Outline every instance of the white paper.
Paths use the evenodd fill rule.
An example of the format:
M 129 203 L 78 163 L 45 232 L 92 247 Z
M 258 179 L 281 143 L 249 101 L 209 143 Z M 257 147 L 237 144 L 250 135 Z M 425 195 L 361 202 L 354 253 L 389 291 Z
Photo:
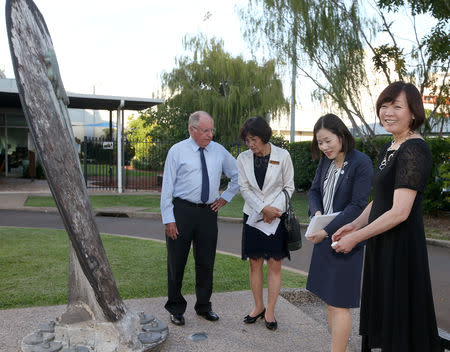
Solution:
M 277 228 L 279 223 L 280 223 L 280 218 L 277 218 L 273 220 L 270 224 L 263 221 L 263 217 L 262 214 L 252 211 L 248 218 L 246 224 L 253 227 L 258 229 L 264 233 L 268 236 L 275 234 Z
M 310 222 L 308 226 L 307 230 L 304 237 L 308 237 L 308 235 L 320 230 L 324 229 L 324 227 L 328 225 L 340 212 L 335 212 L 335 213 L 323 215 L 318 215 L 313 217 Z

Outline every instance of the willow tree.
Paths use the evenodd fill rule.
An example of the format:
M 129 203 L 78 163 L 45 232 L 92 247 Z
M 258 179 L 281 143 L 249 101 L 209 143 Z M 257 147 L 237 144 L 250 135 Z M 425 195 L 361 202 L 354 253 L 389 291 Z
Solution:
M 374 79 L 368 80 L 368 73 L 380 72 L 376 79 L 383 85 L 399 79 L 412 82 L 418 86 L 422 93 L 428 93 L 434 99 L 434 107 L 429 116 L 439 113 L 443 117 L 441 121 L 441 132 L 448 115 L 448 100 L 450 88 L 448 75 L 450 64 L 450 42 L 449 29 L 450 7 L 448 1 L 436 0 L 374 0 L 370 1 L 352 0 L 249 0 L 248 8 L 240 11 L 245 28 L 245 36 L 253 47 L 268 46 L 280 61 L 293 61 L 302 75 L 310 78 L 317 88 L 312 96 L 322 101 L 330 101 L 344 111 L 358 134 L 366 140 L 373 136 L 373 132 L 364 115 L 365 107 L 360 105 L 364 97 L 372 97 Z M 413 44 L 409 47 L 400 45 L 398 37 L 392 28 L 397 18 L 388 19 L 388 14 L 401 10 L 408 16 L 411 23 L 411 37 Z M 426 34 L 420 38 L 417 29 L 424 26 L 416 15 L 425 13 L 436 19 L 438 23 Z M 377 33 L 387 33 L 381 44 L 374 44 Z M 362 6 L 370 8 L 371 17 L 369 18 Z M 295 52 L 292 47 L 292 43 L 297 43 Z M 299 40 L 293 41 L 294 35 Z
M 166 104 L 180 112 L 179 118 L 184 119 L 184 126 L 187 126 L 187 112 L 198 110 L 208 111 L 215 120 L 215 127 L 218 135 L 214 139 L 224 142 L 233 142 L 237 140 L 240 127 L 245 119 L 254 115 L 266 116 L 270 113 L 274 117 L 278 116 L 280 112 L 288 110 L 288 103 L 283 95 L 282 83 L 276 72 L 275 62 L 272 60 L 260 65 L 254 60 L 245 60 L 242 56 L 233 57 L 224 50 L 223 42 L 214 38 L 209 40 L 202 36 L 186 38 L 183 43 L 187 55 L 177 58 L 175 69 L 162 75 L 163 88 L 169 89 L 170 96 Z
M 361 103 L 362 90 L 368 86 L 365 69 L 364 41 L 360 32 L 353 21 L 358 20 L 358 25 L 372 30 L 370 22 L 361 19 L 358 1 L 347 1 L 339 7 L 334 1 L 324 0 L 249 0 L 248 8 L 240 11 L 241 18 L 245 24 L 245 30 L 244 35 L 253 47 L 269 47 L 279 60 L 291 62 L 295 64 L 300 74 L 312 80 L 317 88 L 312 96 L 323 101 L 329 99 L 343 111 L 351 122 L 353 127 L 362 138 L 375 135 L 373 131 L 364 118 Z

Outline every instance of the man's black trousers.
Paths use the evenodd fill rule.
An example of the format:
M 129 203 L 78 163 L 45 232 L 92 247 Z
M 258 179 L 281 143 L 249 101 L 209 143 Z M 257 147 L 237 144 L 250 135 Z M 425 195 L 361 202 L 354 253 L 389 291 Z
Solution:
M 168 300 L 165 307 L 171 314 L 182 314 L 185 312 L 187 303 L 181 293 L 184 271 L 192 242 L 193 245 L 193 253 L 195 261 L 196 283 L 196 303 L 194 309 L 199 313 L 211 310 L 211 304 L 210 299 L 213 287 L 213 273 L 218 231 L 217 222 L 217 213 L 210 208 L 210 206 L 198 207 L 194 204 L 177 198 L 173 200 L 174 208 L 174 213 L 179 234 L 176 240 L 173 240 L 166 235 L 167 255 L 168 283 Z

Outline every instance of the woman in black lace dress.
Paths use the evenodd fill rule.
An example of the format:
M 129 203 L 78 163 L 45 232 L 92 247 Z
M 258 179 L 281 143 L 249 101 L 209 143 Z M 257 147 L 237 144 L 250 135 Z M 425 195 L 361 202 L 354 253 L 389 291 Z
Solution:
M 269 142 L 272 131 L 266 120 L 261 117 L 254 117 L 247 120 L 242 127 L 240 137 L 250 149 L 238 155 L 237 160 L 238 164 L 240 192 L 245 201 L 244 208 L 244 219 L 242 243 L 242 259 L 250 258 L 250 284 L 254 299 L 254 306 L 252 312 L 243 319 L 245 323 L 253 323 L 259 318 L 264 318 L 266 327 L 271 330 L 277 329 L 277 322 L 274 315 L 275 306 L 281 286 L 281 260 L 289 255 L 286 242 L 284 222 L 284 218 L 286 199 L 282 190 L 285 189 L 291 197 L 294 190 L 293 167 L 290 155 L 286 150 L 277 147 Z M 267 261 L 268 275 L 267 279 L 268 295 L 267 307 L 264 309 L 263 294 L 263 285 L 264 281 L 262 267 L 265 259 Z M 273 224 L 274 229 L 267 229 L 269 224 Z M 252 223 L 252 217 L 257 221 Z M 247 224 L 250 215 L 251 219 Z M 265 225 L 261 229 L 260 225 Z
M 396 82 L 389 85 L 379 96 L 376 106 L 380 121 L 384 128 L 393 135 L 393 140 L 384 147 L 379 158 L 373 181 L 373 200 L 358 218 L 338 230 L 331 238 L 338 243 L 333 246 L 336 252 L 348 253 L 357 243 L 367 239 L 360 313 L 360 331 L 363 343 L 362 351 L 369 351 L 373 348 L 380 348 L 384 352 L 418 352 L 441 351 L 435 316 L 421 206 L 424 191 L 432 164 L 431 154 L 427 144 L 416 130 L 423 123 L 425 116 L 421 95 L 415 86 L 409 83 Z

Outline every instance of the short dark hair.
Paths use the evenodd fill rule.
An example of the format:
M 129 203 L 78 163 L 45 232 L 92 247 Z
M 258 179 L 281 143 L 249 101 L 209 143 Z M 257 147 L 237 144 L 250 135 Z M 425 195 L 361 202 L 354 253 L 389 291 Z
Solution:
M 402 93 L 400 92 L 405 92 L 406 99 L 410 110 L 412 113 L 414 118 L 410 126 L 411 130 L 415 130 L 423 124 L 425 120 L 425 113 L 421 94 L 418 90 L 414 85 L 410 83 L 406 83 L 402 81 L 398 81 L 388 85 L 381 93 L 378 98 L 376 103 L 376 107 L 377 115 L 380 120 L 379 113 L 381 106 L 385 103 L 390 103 L 394 102 L 397 97 Z
M 346 153 L 354 149 L 355 145 L 354 139 L 347 127 L 339 117 L 333 114 L 326 114 L 318 119 L 314 126 L 313 133 L 313 138 L 311 146 L 311 152 L 313 159 L 319 159 L 321 156 L 321 152 L 318 146 L 317 133 L 322 129 L 326 129 L 338 136 L 342 143 L 342 147 L 341 151 Z
M 250 118 L 245 121 L 240 131 L 239 137 L 245 144 L 248 133 L 249 135 L 260 137 L 263 143 L 268 143 L 272 135 L 272 130 L 267 121 L 263 118 L 259 116 L 255 116 Z

